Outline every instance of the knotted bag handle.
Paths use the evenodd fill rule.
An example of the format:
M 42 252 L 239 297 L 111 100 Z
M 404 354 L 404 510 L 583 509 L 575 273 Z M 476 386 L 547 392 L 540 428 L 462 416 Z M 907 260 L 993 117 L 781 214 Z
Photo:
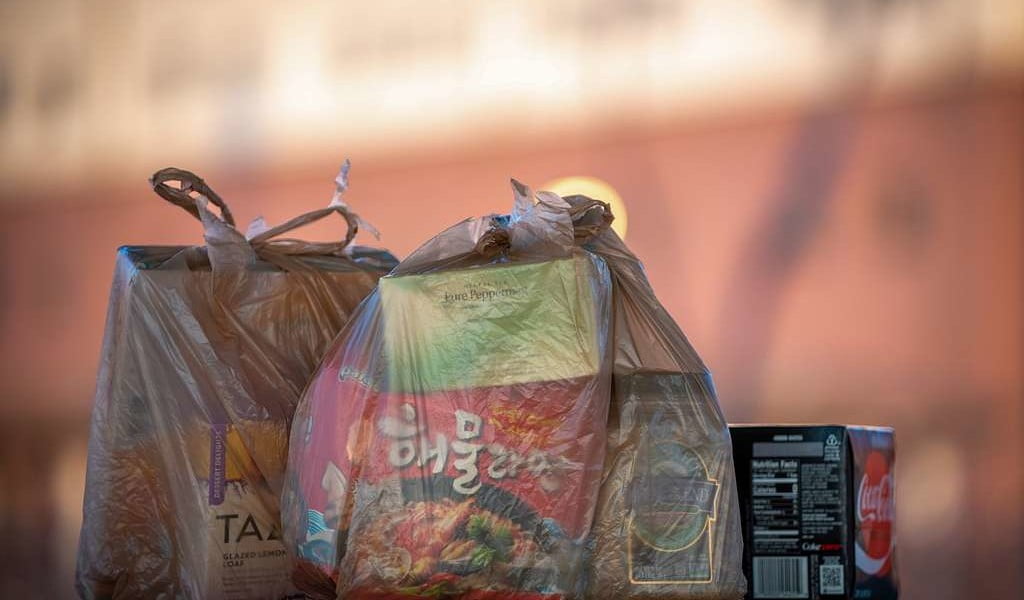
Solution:
M 340 202 L 340 192 L 347 183 L 344 179 L 347 174 L 347 162 L 339 179 L 339 192 L 331 206 L 305 213 L 267 230 L 247 240 L 236 228 L 234 218 L 225 201 L 208 186 L 202 178 L 189 171 L 172 167 L 159 170 L 150 178 L 150 184 L 156 193 L 169 202 L 187 211 L 203 223 L 208 253 L 216 269 L 237 268 L 252 263 L 257 252 L 265 250 L 277 254 L 289 254 L 342 255 L 345 248 L 352 242 L 358 231 L 359 218 Z M 340 242 L 311 242 L 295 239 L 273 239 L 282 234 L 326 217 L 335 212 L 345 219 L 347 225 L 345 238 Z M 217 206 L 221 213 L 219 217 L 208 210 L 203 199 Z M 181 183 L 180 189 L 167 184 L 175 180 Z M 192 192 L 199 194 L 201 198 L 192 197 Z
M 258 250 L 267 248 L 281 254 L 302 254 L 341 255 L 346 247 L 352 242 L 358 232 L 359 219 L 344 206 L 339 204 L 332 204 L 331 206 L 302 214 L 250 238 L 250 244 Z M 347 227 L 345 238 L 340 242 L 312 242 L 291 238 L 273 239 L 280 235 L 324 218 L 335 213 L 342 217 L 346 222 Z
M 569 206 L 568 214 L 572 223 L 573 231 L 573 240 L 576 245 L 583 245 L 610 227 L 614 217 L 609 203 L 580 195 L 574 195 L 563 198 L 552 192 L 542 191 L 536 194 L 537 200 L 550 199 L 567 202 Z M 491 227 L 478 239 L 474 252 L 483 256 L 490 257 L 508 250 L 511 242 L 507 224 L 504 220 L 498 219 L 492 221 Z M 517 206 L 533 204 L 535 197 L 530 187 L 512 178 L 511 182 Z
M 221 212 L 221 219 L 229 225 L 235 228 L 235 222 L 232 214 L 228 206 L 205 182 L 202 178 L 189 171 L 172 167 L 168 167 L 158 171 L 151 176 L 149 181 L 154 191 L 160 196 L 169 202 L 185 210 L 202 222 L 202 218 L 196 204 L 196 199 L 190 195 L 193 191 L 203 196 L 210 202 L 218 207 Z M 181 185 L 180 189 L 167 185 L 168 181 L 179 181 Z
M 574 239 L 577 244 L 584 244 L 592 238 L 609 228 L 614 220 L 614 216 L 609 203 L 580 195 L 573 195 L 565 198 L 570 204 L 570 216 L 573 222 L 574 230 Z M 596 215 L 596 221 L 592 212 L 596 210 L 600 210 L 600 214 Z
M 526 205 L 546 199 L 566 202 L 570 205 L 569 215 L 573 225 L 574 242 L 579 245 L 584 244 L 592 238 L 610 227 L 614 217 L 609 203 L 586 196 L 576 194 L 563 197 L 549 191 L 539 191 L 535 196 L 530 187 L 513 178 L 511 182 L 515 199 L 517 205 Z M 600 210 L 599 214 L 595 214 L 594 210 Z

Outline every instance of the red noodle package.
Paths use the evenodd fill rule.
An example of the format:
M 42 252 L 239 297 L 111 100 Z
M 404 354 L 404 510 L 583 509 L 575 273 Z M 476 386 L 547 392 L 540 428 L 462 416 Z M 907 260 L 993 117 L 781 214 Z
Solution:
M 296 583 L 315 598 L 448 598 L 539 599 L 575 597 L 582 589 L 587 546 L 603 468 L 611 381 L 610 367 L 611 283 L 605 261 L 580 246 L 611 219 L 604 204 L 592 201 L 573 208 L 556 196 L 543 193 L 535 205 L 523 187 L 513 215 L 462 222 L 427 242 L 383 280 L 342 334 L 303 397 L 292 430 L 289 478 L 281 502 L 288 548 L 297 554 Z M 591 228 L 576 227 L 587 216 L 599 221 Z
M 356 218 L 340 202 L 246 238 L 236 230 L 228 206 L 194 174 L 167 168 L 153 176 L 154 190 L 203 221 L 206 247 L 123 247 L 118 255 L 94 407 L 76 587 L 83 598 L 155 598 L 232 599 L 300 597 L 292 585 L 280 529 L 279 504 L 291 418 L 301 392 L 328 345 L 379 278 L 396 264 L 385 251 L 349 246 L 358 226 Z M 334 212 L 348 220 L 348 234 L 342 243 L 313 243 L 276 236 Z M 208 202 L 220 206 L 220 217 L 207 209 Z M 181 181 L 181 188 L 171 187 L 167 181 Z

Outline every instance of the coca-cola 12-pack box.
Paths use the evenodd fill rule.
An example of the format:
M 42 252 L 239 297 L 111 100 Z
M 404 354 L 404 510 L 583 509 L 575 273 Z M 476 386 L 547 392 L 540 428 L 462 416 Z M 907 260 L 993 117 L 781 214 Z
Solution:
M 894 507 L 894 437 L 892 428 L 836 425 L 732 425 L 731 432 L 744 538 L 744 568 L 748 582 L 747 599 L 803 598 L 813 600 L 854 599 L 887 600 L 898 598 L 893 527 Z

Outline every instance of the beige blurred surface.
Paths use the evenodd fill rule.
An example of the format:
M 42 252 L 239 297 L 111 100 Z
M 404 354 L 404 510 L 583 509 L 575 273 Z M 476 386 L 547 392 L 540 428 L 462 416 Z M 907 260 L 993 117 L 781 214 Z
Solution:
M 723 409 L 732 421 L 850 422 L 896 426 L 899 565 L 906 599 L 1005 598 L 1021 588 L 1024 398 L 1024 14 L 1016 1 L 789 2 L 619 2 L 443 3 L 430 11 L 411 2 L 315 4 L 294 11 L 271 4 L 191 3 L 172 9 L 159 2 L 6 2 L 0 9 L 0 353 L 0 597 L 70 597 L 84 474 L 86 432 L 115 250 L 121 244 L 199 243 L 199 224 L 149 191 L 145 179 L 159 167 L 173 165 L 198 171 L 229 203 L 241 223 L 261 214 L 272 224 L 329 202 L 339 162 L 353 158 L 349 204 L 384 233 L 380 242 L 401 257 L 437 231 L 468 216 L 508 209 L 512 175 L 536 188 L 564 176 L 593 175 L 615 187 L 629 214 L 628 244 L 644 260 L 656 290 L 716 376 Z M 309 227 L 310 238 L 343 236 L 339 225 Z

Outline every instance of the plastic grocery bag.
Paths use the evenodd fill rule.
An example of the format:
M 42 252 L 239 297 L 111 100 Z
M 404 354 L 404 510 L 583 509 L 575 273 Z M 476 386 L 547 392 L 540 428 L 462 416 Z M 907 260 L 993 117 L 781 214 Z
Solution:
M 158 194 L 202 220 L 207 246 L 173 247 L 123 247 L 118 252 L 93 414 L 76 587 L 83 598 L 299 598 L 292 586 L 280 534 L 279 505 L 291 418 L 302 391 L 328 345 L 381 276 L 398 262 L 386 251 L 350 246 L 360 221 L 336 198 L 330 207 L 309 213 L 246 238 L 236 230 L 229 208 L 199 177 L 185 171 L 165 168 L 150 180 Z M 349 223 L 343 242 L 317 243 L 277 237 L 293 229 L 336 212 Z M 210 203 L 220 207 L 220 217 L 211 212 Z M 343 171 L 338 192 L 346 185 Z
M 314 598 L 453 598 L 534 599 L 570 597 L 582 590 L 586 550 L 602 473 L 611 382 L 611 282 L 606 262 L 580 245 L 611 220 L 605 204 L 592 201 L 572 207 L 553 194 L 542 194 L 537 205 L 522 186 L 513 215 L 467 220 L 439 234 L 418 249 L 385 278 L 346 327 L 303 396 L 293 424 L 287 482 L 282 498 L 282 515 L 289 552 L 296 554 L 296 584 Z M 575 226 L 587 217 L 600 223 L 589 229 Z
M 747 589 L 742 569 L 742 537 L 729 430 L 718 404 L 711 375 L 670 315 L 656 298 L 639 261 L 612 230 L 602 230 L 584 246 L 607 263 L 614 286 L 614 392 L 610 408 L 605 469 L 592 532 L 592 547 L 586 575 L 586 598 L 741 599 Z M 565 198 L 571 206 L 585 206 L 590 200 L 581 196 Z
M 653 293 L 638 260 L 607 226 L 612 218 L 605 205 L 588 198 L 539 193 L 536 205 L 529 189 L 517 184 L 513 216 L 465 221 L 432 239 L 387 276 L 343 333 L 305 395 L 293 426 L 288 479 L 282 501 L 287 548 L 297 556 L 296 583 L 318 598 L 740 598 L 745 591 L 739 518 L 729 436 L 706 368 Z

